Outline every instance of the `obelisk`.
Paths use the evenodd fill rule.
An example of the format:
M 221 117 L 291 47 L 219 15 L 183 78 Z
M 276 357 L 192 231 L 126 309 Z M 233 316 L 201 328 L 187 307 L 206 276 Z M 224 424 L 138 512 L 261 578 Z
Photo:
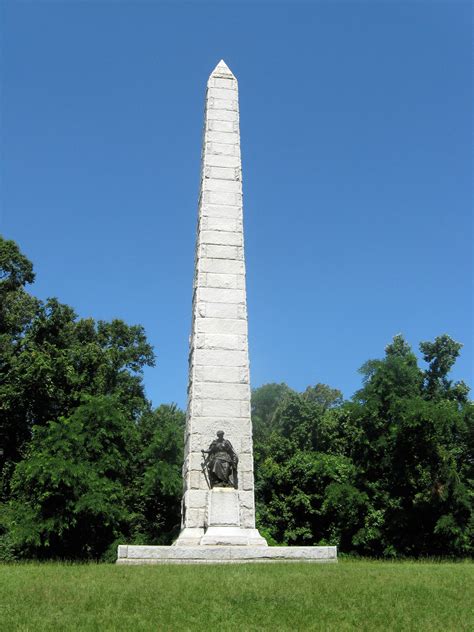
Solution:
M 237 80 L 222 60 L 210 76 L 207 84 L 193 297 L 189 361 L 188 405 L 186 423 L 181 531 L 177 540 L 172 546 L 124 544 L 118 546 L 117 564 L 136 564 L 238 562 L 301 560 L 313 562 L 337 562 L 336 546 L 269 547 L 255 527 L 254 487 L 245 275 L 242 211 L 242 187 Z
M 184 488 L 182 508 L 182 530 L 177 545 L 216 544 L 240 544 L 267 545 L 255 529 L 254 486 L 250 394 L 242 198 L 242 176 L 240 146 L 238 89 L 237 80 L 225 63 L 221 60 L 209 77 L 206 94 L 195 266 L 189 360 L 188 401 L 183 472 Z M 202 451 L 208 448 L 218 431 L 222 431 L 238 456 L 235 488 L 213 486 L 204 464 Z

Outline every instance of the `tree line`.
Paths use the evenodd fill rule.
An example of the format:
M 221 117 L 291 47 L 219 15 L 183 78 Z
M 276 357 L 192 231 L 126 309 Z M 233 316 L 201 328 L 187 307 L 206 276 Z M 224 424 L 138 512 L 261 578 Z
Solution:
M 185 414 L 174 405 L 150 406 L 143 387 L 143 368 L 154 364 L 155 356 L 142 327 L 116 319 L 109 322 L 79 318 L 72 308 L 54 299 L 40 301 L 24 289 L 34 281 L 33 266 L 14 242 L 0 238 L 0 560 L 31 559 L 95 559 L 114 561 L 117 543 L 168 544 L 178 535 L 180 522 L 181 476 Z M 427 368 L 420 368 L 416 356 L 400 334 L 386 348 L 383 358 L 366 362 L 361 369 L 363 387 L 345 402 L 340 391 L 320 383 L 299 393 L 282 384 L 268 384 L 252 391 L 252 419 L 254 431 L 255 483 L 258 528 L 271 544 L 315 545 L 334 544 L 344 553 L 386 557 L 415 556 L 471 556 L 474 552 L 474 410 L 466 384 L 448 379 L 462 346 L 445 334 L 419 346 Z

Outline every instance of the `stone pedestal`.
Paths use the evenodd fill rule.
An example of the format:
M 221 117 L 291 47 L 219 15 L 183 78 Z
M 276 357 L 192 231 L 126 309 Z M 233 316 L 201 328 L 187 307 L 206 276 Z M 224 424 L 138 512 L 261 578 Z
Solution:
M 332 546 L 318 547 L 296 547 L 228 546 L 223 545 L 215 546 L 134 546 L 120 545 L 118 549 L 118 555 L 117 564 L 130 565 L 183 563 L 194 564 L 217 563 L 291 562 L 332 563 L 337 562 L 337 548 Z
M 247 528 L 242 528 L 240 524 L 239 499 L 237 490 L 226 488 L 215 488 L 209 492 L 208 501 L 208 509 L 207 528 L 205 534 L 201 539 L 200 544 L 206 546 L 267 546 L 267 542 L 260 535 L 257 529 Z
M 260 535 L 257 529 L 244 527 L 241 525 L 239 491 L 231 488 L 221 488 L 217 487 L 207 492 L 207 508 L 204 520 L 205 528 L 187 528 L 182 530 L 174 546 L 178 547 L 195 546 L 242 546 L 267 547 L 267 542 Z

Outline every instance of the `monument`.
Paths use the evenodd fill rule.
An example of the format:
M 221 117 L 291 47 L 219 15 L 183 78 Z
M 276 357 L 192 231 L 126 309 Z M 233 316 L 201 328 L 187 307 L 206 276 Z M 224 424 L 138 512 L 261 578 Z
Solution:
M 192 327 L 190 340 L 188 402 L 186 422 L 181 533 L 173 546 L 145 546 L 119 545 L 117 563 L 128 564 L 175 562 L 224 562 L 284 560 L 336 561 L 336 547 L 269 547 L 255 527 L 254 478 L 251 416 L 242 204 L 242 178 L 240 146 L 238 92 L 237 80 L 224 62 L 220 61 L 208 79 L 206 98 L 192 310 Z

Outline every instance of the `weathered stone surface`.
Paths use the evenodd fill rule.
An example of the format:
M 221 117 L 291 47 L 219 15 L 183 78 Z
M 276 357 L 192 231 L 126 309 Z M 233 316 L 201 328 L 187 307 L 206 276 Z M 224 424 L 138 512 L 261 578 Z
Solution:
M 200 189 L 189 361 L 188 409 L 186 422 L 183 473 L 184 490 L 181 534 L 172 547 L 152 546 L 119 546 L 117 564 L 248 562 L 281 560 L 336 561 L 336 547 L 269 547 L 255 527 L 255 513 L 252 434 L 250 411 L 250 394 L 242 207 L 242 185 L 237 80 L 222 60 L 210 76 L 207 89 Z M 238 456 L 236 489 L 214 487 L 211 491 L 202 467 L 206 452 L 219 430 L 223 430 Z
M 122 564 L 140 564 L 179 563 L 218 563 L 298 561 L 318 563 L 337 562 L 337 547 L 332 546 L 322 547 L 271 547 L 258 545 L 231 546 L 220 545 L 210 546 L 137 546 L 119 547 L 119 555 L 117 563 Z M 253 538 L 249 532 L 249 539 Z
M 195 526 L 196 515 L 192 514 L 193 525 L 188 524 L 188 509 L 204 509 L 209 523 L 211 505 L 196 503 L 196 496 L 188 496 L 188 492 L 198 491 L 200 484 L 208 492 L 206 480 L 199 473 L 202 456 L 200 451 L 207 448 L 218 430 L 223 430 L 239 455 L 239 491 L 233 490 L 238 521 L 245 515 L 247 524 L 254 524 L 252 444 L 246 298 L 242 214 L 242 176 L 240 160 L 240 144 L 237 81 L 225 64 L 221 61 L 209 78 L 206 100 L 196 256 L 196 272 L 194 280 L 193 319 L 190 341 L 188 405 L 187 426 L 185 435 L 184 494 L 185 507 L 183 529 Z M 237 537 L 248 543 L 248 534 Z M 216 524 L 229 526 L 228 522 L 220 522 L 216 517 Z
M 209 492 L 208 499 L 208 513 L 207 526 L 234 526 L 238 527 L 240 523 L 239 498 L 236 490 L 228 488 L 214 488 Z
M 246 334 L 247 324 L 245 319 L 207 318 L 200 318 L 196 324 L 196 329 L 198 333 L 229 334 Z
M 249 395 L 249 386 L 246 384 L 226 382 L 197 382 L 195 385 L 195 392 L 196 396 L 202 399 L 247 400 Z
M 201 382 L 218 382 L 222 383 L 226 382 L 237 383 L 242 383 L 249 384 L 249 376 L 247 367 L 232 367 L 196 366 L 194 372 L 194 376 L 196 383 Z

